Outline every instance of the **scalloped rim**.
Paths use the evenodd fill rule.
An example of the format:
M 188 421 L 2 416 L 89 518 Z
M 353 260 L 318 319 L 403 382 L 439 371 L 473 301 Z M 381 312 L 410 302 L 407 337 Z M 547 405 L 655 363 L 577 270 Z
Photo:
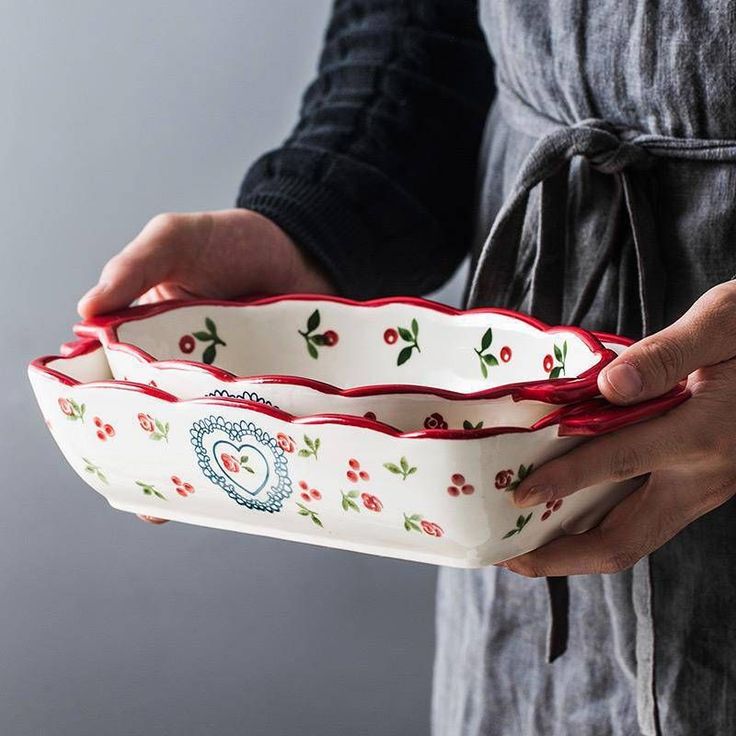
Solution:
M 257 384 L 283 384 L 304 386 L 321 392 L 344 397 L 362 397 L 389 394 L 428 394 L 455 401 L 495 399 L 510 396 L 515 401 L 532 400 L 555 404 L 567 404 L 592 398 L 598 394 L 597 377 L 601 370 L 616 357 L 615 353 L 602 345 L 595 333 L 573 326 L 551 326 L 526 314 L 501 308 L 480 308 L 460 310 L 432 301 L 415 297 L 392 297 L 366 301 L 356 301 L 340 297 L 315 294 L 288 294 L 231 301 L 217 300 L 171 300 L 139 306 L 82 321 L 73 326 L 77 336 L 99 339 L 110 350 L 121 351 L 149 364 L 158 370 L 176 369 L 203 372 L 226 384 L 244 380 Z M 299 376 L 275 375 L 239 376 L 227 370 L 198 362 L 181 359 L 158 360 L 152 355 L 130 343 L 121 342 L 118 338 L 118 328 L 124 323 L 141 320 L 185 306 L 221 306 L 230 307 L 259 306 L 283 301 L 330 302 L 349 306 L 370 308 L 402 304 L 454 316 L 470 314 L 497 314 L 513 318 L 548 334 L 564 333 L 576 335 L 599 358 L 597 363 L 576 377 L 511 383 L 470 393 L 464 393 L 442 388 L 415 384 L 374 384 L 343 389 L 328 383 Z M 620 337 L 614 337 L 614 341 L 622 341 Z
M 174 395 L 149 385 L 130 381 L 107 380 L 84 383 L 46 365 L 50 362 L 70 360 L 103 348 L 101 341 L 88 337 L 75 343 L 65 343 L 65 354 L 39 357 L 29 364 L 28 370 L 37 372 L 65 386 L 91 388 L 113 388 L 134 391 L 166 402 L 212 406 L 239 406 L 296 425 L 334 424 L 362 428 L 387 434 L 398 439 L 439 439 L 462 440 L 480 439 L 503 434 L 534 432 L 558 424 L 558 436 L 594 436 L 612 431 L 672 409 L 689 398 L 690 392 L 681 384 L 663 396 L 632 406 L 615 406 L 599 398 L 553 410 L 529 427 L 516 427 L 502 426 L 475 430 L 441 429 L 401 432 L 393 426 L 378 421 L 346 414 L 317 414 L 299 417 L 274 407 L 243 399 L 224 397 L 204 397 L 193 399 L 181 399 Z

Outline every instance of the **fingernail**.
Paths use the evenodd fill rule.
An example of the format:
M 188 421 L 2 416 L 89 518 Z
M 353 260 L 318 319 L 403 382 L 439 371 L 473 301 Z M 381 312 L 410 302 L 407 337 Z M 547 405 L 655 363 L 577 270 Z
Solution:
M 608 369 L 604 373 L 604 377 L 616 393 L 625 399 L 634 399 L 640 394 L 643 388 L 643 383 L 639 372 L 634 366 L 629 363 L 621 363 Z
M 533 486 L 525 491 L 517 492 L 514 496 L 514 501 L 517 506 L 526 507 L 535 505 L 553 500 L 555 493 L 555 489 L 550 486 Z

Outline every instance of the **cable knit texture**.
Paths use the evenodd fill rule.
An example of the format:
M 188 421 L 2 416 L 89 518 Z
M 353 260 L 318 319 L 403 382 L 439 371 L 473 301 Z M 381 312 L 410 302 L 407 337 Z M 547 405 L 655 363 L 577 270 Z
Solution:
M 325 269 L 343 295 L 359 298 L 427 292 L 443 284 L 470 249 L 478 156 L 483 127 L 494 90 L 492 64 L 478 23 L 476 3 L 465 0 L 432 0 L 412 3 L 401 0 L 336 0 L 316 76 L 303 97 L 299 122 L 283 145 L 260 158 L 244 178 L 237 205 L 254 210 L 275 221 Z

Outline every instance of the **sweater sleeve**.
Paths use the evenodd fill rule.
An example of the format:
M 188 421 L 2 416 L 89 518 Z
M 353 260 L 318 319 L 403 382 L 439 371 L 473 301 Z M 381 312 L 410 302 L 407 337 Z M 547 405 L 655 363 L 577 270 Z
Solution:
M 265 154 L 248 170 L 236 204 L 256 211 L 273 220 L 325 269 L 343 295 L 362 299 L 393 294 L 421 294 L 439 287 L 452 273 L 470 248 L 479 147 L 486 116 L 494 91 L 491 60 L 479 26 L 475 0 L 335 0 L 316 77 L 304 94 L 298 123 L 282 146 Z

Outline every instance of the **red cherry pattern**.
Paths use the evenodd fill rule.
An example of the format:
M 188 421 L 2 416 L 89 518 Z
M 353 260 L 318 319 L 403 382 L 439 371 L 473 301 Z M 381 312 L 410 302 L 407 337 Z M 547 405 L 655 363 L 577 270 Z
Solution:
M 559 510 L 563 503 L 563 499 L 557 499 L 557 500 L 546 502 L 546 509 L 541 516 L 541 520 L 544 521 L 548 519 L 551 515 L 553 513 Z
M 396 343 L 398 339 L 398 331 L 392 328 L 390 328 L 385 330 L 384 335 L 384 340 L 387 344 L 392 345 Z
M 544 370 L 547 374 L 552 370 L 554 365 L 554 361 L 552 355 L 548 354 L 544 357 L 543 366 Z
M 465 476 L 459 473 L 456 473 L 451 476 L 451 481 L 452 485 L 448 486 L 447 493 L 452 497 L 457 497 L 461 495 L 471 495 L 476 491 L 473 485 L 466 482 Z
M 100 441 L 106 441 L 110 438 L 114 437 L 116 433 L 112 425 L 104 422 L 100 417 L 96 416 L 93 419 L 94 426 L 97 428 L 96 435 Z
M 180 496 L 185 497 L 191 495 L 196 491 L 192 484 L 184 481 L 178 476 L 172 474 L 171 481 L 174 486 L 176 491 Z
M 193 352 L 195 347 L 195 340 L 193 336 L 188 334 L 181 337 L 179 341 L 179 347 L 181 351 L 186 354 L 189 354 Z
M 304 480 L 300 480 L 298 484 L 301 491 L 299 496 L 306 502 L 322 500 L 322 494 L 317 488 L 310 488 L 309 484 Z
M 500 358 L 502 362 L 507 363 L 511 360 L 512 354 L 511 347 L 505 346 L 501 348 L 500 354 Z
M 370 476 L 368 472 L 362 469 L 359 460 L 352 458 L 348 460 L 349 468 L 346 473 L 347 479 L 353 483 L 357 483 L 359 480 L 366 481 L 370 480 Z

